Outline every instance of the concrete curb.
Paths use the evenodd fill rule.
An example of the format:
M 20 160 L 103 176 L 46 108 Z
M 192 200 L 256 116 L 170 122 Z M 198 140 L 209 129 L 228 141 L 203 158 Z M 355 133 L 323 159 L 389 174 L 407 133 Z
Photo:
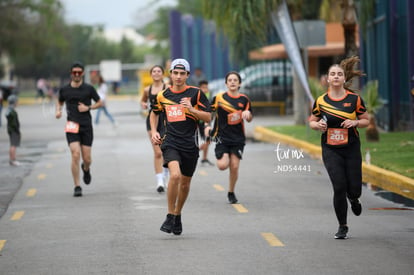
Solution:
M 363 181 L 379 187 L 410 199 L 414 199 L 414 179 L 409 178 L 388 170 L 373 165 L 369 165 L 363 162 L 362 167 Z M 321 158 L 321 147 L 309 143 L 301 140 L 296 139 L 286 135 L 275 132 L 261 126 L 257 126 L 254 131 L 254 138 L 268 143 L 281 142 L 299 148 L 316 158 Z

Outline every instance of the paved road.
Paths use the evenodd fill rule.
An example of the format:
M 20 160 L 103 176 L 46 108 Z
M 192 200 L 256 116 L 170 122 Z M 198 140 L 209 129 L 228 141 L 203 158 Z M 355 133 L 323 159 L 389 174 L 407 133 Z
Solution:
M 18 154 L 25 164 L 21 167 L 9 167 L 7 161 L 7 138 L 2 127 L 0 138 L 1 149 L 0 169 L 1 173 L 0 200 L 4 209 L 9 207 L 0 220 L 0 274 L 404 274 L 414 274 L 414 210 L 377 210 L 401 207 L 401 205 L 385 200 L 364 188 L 362 199 L 364 209 L 361 217 L 349 216 L 350 236 L 349 240 L 336 240 L 332 237 L 337 228 L 332 205 L 332 192 L 329 180 L 321 162 L 302 154 L 299 150 L 282 145 L 251 142 L 247 144 L 237 187 L 239 205 L 229 205 L 226 201 L 228 171 L 220 172 L 214 167 L 198 166 L 189 198 L 183 212 L 183 234 L 179 236 L 168 235 L 158 230 L 166 215 L 166 197 L 156 193 L 152 165 L 152 151 L 145 131 L 144 120 L 139 114 L 136 100 L 110 102 L 109 108 L 119 123 L 119 128 L 113 128 L 104 116 L 95 131 L 95 141 L 93 149 L 92 184 L 84 187 L 84 197 L 74 198 L 69 166 L 70 158 L 63 132 L 64 121 L 53 119 L 53 113 L 38 105 L 20 106 L 19 111 L 24 139 Z M 290 123 L 288 119 L 258 119 L 246 129 L 250 131 L 255 124 Z M 14 189 L 17 193 L 10 204 L 4 202 Z M 298 171 L 280 171 L 291 168 Z M 212 149 L 209 158 L 214 159 Z

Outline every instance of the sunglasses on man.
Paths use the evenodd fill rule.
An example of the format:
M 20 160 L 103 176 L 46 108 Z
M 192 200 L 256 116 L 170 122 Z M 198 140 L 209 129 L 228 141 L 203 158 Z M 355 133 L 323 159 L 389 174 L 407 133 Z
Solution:
M 74 76 L 81 76 L 83 73 L 83 71 L 73 71 L 70 73 Z

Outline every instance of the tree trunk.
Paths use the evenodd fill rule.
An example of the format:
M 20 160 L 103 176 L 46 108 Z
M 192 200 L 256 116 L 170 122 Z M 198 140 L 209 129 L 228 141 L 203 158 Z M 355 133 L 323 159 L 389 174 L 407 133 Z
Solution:
M 358 49 L 356 43 L 356 37 L 357 19 L 355 7 L 353 0 L 343 0 L 341 5 L 342 9 L 342 23 L 344 30 L 345 50 L 344 57 L 350 57 L 358 54 Z
M 369 124 L 366 131 L 366 141 L 369 142 L 378 142 L 379 140 L 379 133 L 377 127 L 375 118 L 374 114 L 369 114 Z

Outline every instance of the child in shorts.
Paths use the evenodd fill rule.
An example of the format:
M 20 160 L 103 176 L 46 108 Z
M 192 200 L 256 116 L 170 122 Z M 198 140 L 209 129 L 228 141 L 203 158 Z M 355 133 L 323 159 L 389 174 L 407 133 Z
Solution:
M 20 125 L 17 112 L 16 112 L 15 108 L 17 104 L 17 97 L 14 95 L 10 95 L 8 98 L 8 108 L 5 114 L 7 121 L 7 130 L 9 137 L 10 142 L 9 157 L 9 164 L 12 166 L 18 166 L 21 164 L 16 159 L 16 147 L 19 147 L 21 140 Z

